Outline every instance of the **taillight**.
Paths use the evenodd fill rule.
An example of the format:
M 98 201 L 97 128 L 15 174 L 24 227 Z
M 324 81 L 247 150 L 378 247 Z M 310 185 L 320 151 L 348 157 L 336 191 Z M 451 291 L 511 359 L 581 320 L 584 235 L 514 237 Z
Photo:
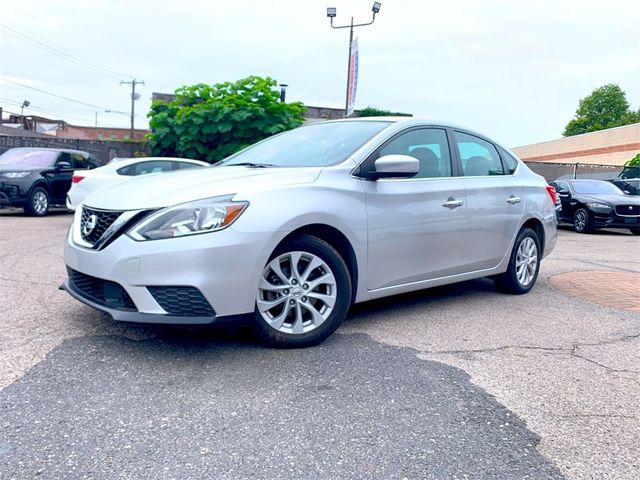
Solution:
M 546 188 L 547 191 L 550 196 L 551 199 L 553 204 L 556 204 L 557 200 L 556 191 L 555 187 L 551 186 L 552 185 L 547 185 Z
M 73 175 L 72 179 L 72 183 L 78 183 L 84 179 L 86 177 L 79 175 Z

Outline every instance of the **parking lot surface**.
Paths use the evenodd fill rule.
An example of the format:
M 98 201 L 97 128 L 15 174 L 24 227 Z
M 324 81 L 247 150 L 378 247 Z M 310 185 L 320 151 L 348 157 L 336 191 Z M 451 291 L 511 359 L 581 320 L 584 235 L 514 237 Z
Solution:
M 60 253 L 71 216 L 61 211 L 47 218 L 27 218 L 14 211 L 0 210 L 0 322 L 0 478 L 202 478 L 277 478 L 637 478 L 640 472 L 637 454 L 640 446 L 640 314 L 632 309 L 598 303 L 594 292 L 616 287 L 611 281 L 568 293 L 553 286 L 554 279 L 568 272 L 623 272 L 633 295 L 640 269 L 639 239 L 624 232 L 601 232 L 584 236 L 562 229 L 556 250 L 543 262 L 538 285 L 526 296 L 499 295 L 487 279 L 357 305 L 335 336 L 317 348 L 289 351 L 268 350 L 254 345 L 249 337 L 212 330 L 117 324 L 56 289 L 66 274 Z

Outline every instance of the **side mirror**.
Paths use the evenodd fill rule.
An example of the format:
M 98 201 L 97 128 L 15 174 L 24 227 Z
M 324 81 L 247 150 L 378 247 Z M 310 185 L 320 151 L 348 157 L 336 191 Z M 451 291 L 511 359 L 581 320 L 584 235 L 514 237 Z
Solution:
M 570 191 L 565 189 L 558 189 L 556 190 L 558 194 L 559 195 L 570 195 Z
M 413 157 L 406 155 L 389 154 L 378 158 L 374 163 L 374 171 L 372 175 L 375 179 L 384 178 L 410 178 L 416 175 L 419 170 L 419 160 Z
M 59 171 L 62 170 L 69 170 L 71 169 L 71 165 L 69 162 L 63 161 L 61 161 L 56 164 L 55 169 Z

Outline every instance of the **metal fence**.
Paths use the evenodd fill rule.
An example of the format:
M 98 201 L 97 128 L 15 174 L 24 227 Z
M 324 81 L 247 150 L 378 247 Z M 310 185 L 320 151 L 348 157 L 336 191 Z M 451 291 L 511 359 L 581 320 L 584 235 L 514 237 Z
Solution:
M 607 180 L 619 178 L 619 175 L 624 167 L 617 165 L 588 164 L 574 163 L 529 162 L 524 162 L 528 167 L 536 173 L 543 176 L 549 182 L 561 178 L 595 179 L 600 180 Z

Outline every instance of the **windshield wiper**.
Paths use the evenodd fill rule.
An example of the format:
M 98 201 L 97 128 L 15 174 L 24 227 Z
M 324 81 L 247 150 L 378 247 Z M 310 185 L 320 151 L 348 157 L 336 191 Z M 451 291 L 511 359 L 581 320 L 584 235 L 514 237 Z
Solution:
M 251 168 L 264 168 L 275 167 L 278 165 L 266 163 L 248 162 L 240 162 L 242 163 L 227 164 L 221 165 L 224 166 L 247 166 Z

